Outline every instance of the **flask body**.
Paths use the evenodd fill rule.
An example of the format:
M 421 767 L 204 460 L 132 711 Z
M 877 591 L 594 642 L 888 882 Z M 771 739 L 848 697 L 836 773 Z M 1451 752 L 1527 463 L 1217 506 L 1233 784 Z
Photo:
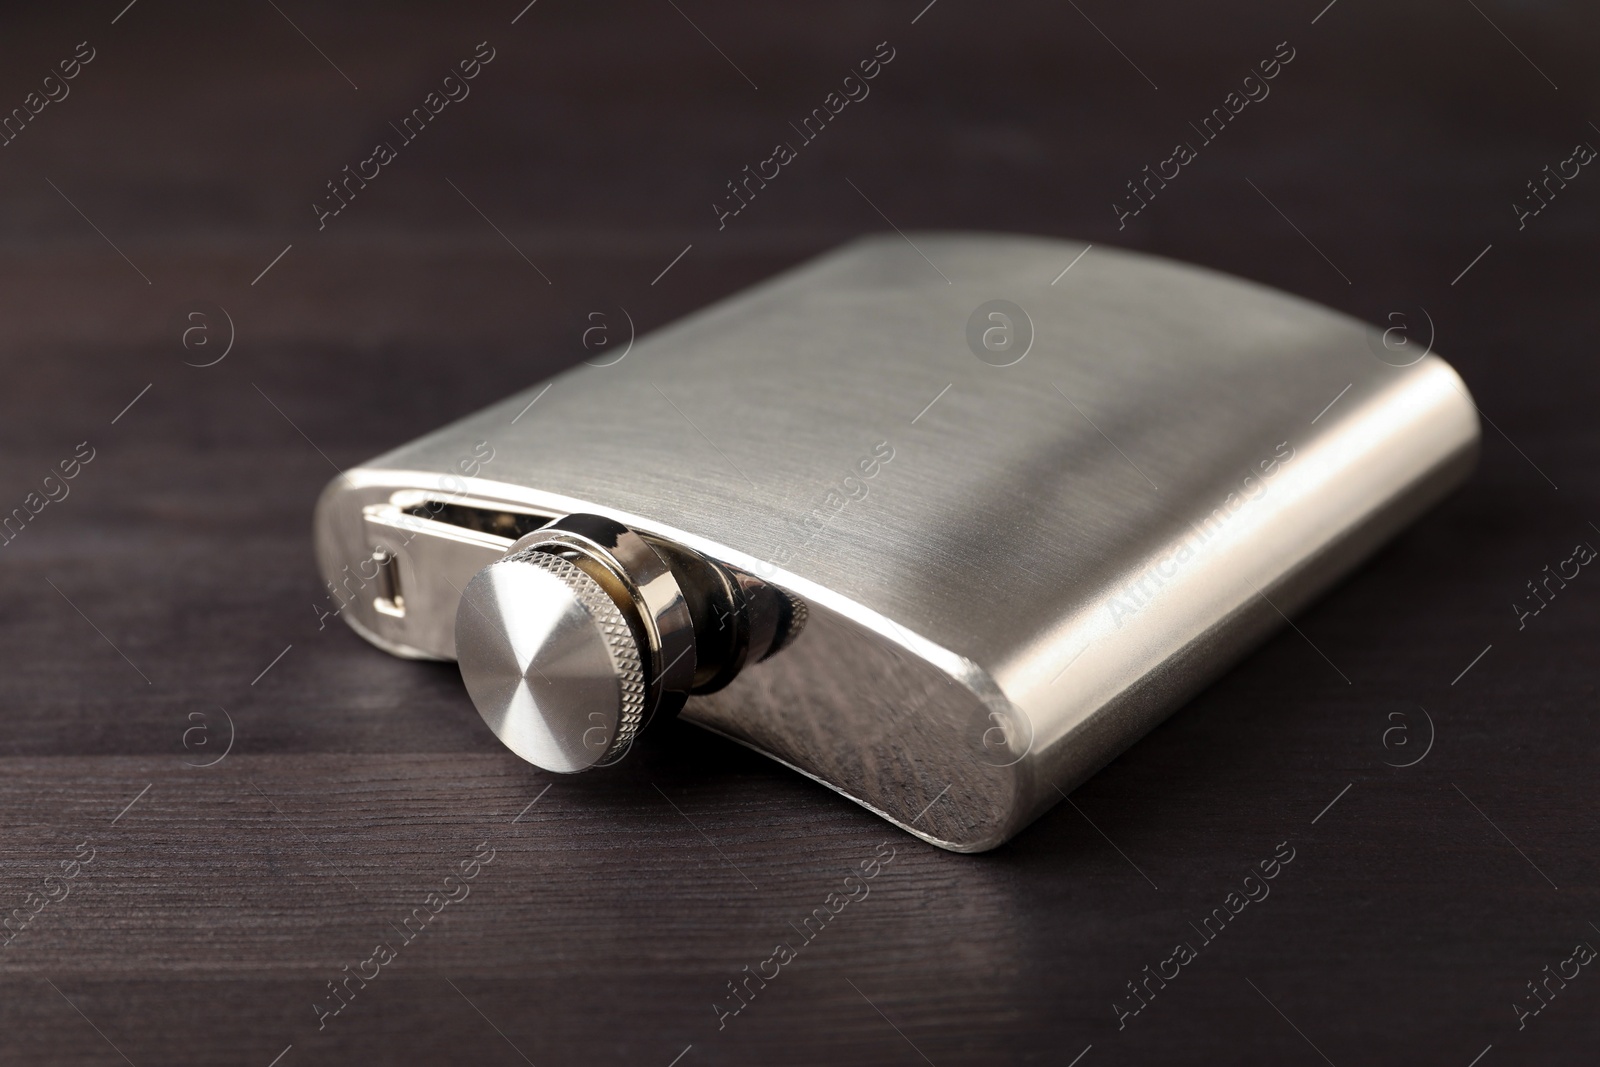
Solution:
M 806 606 L 806 623 L 778 653 L 682 708 L 682 717 L 763 752 L 942 847 L 976 852 L 1002 843 L 1145 733 L 1471 472 L 1480 435 L 1474 407 L 1456 373 L 1433 353 L 1398 367 L 1362 322 L 1253 283 L 1142 255 L 1060 241 L 1004 236 L 915 234 L 915 250 L 898 236 L 860 240 L 638 340 L 624 359 L 605 367 L 582 366 L 354 468 L 324 491 L 315 517 L 319 564 L 347 622 L 376 645 L 398 655 L 453 659 L 455 607 L 470 578 L 540 523 L 575 513 L 597 514 L 777 587 Z

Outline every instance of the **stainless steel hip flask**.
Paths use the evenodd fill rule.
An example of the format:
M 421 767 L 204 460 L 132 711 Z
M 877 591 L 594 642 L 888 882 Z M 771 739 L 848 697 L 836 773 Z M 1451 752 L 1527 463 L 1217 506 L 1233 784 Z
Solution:
M 1096 246 L 1029 237 L 932 234 L 861 239 L 638 340 L 618 363 L 577 368 L 348 471 L 324 490 L 314 520 L 320 569 L 344 619 L 371 643 L 399 656 L 459 660 L 468 694 L 498 736 L 521 757 L 553 771 L 576 772 L 619 760 L 651 719 L 676 714 L 773 757 L 939 846 L 977 852 L 1002 843 L 1150 729 L 1470 473 L 1479 444 L 1476 411 L 1458 375 L 1436 355 L 1386 347 L 1373 327 L 1303 300 L 1192 266 Z

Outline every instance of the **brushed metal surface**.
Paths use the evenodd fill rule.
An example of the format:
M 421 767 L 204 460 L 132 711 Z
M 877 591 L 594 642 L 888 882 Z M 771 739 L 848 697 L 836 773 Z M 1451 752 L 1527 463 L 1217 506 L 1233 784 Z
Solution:
M 350 589 L 347 567 L 370 556 L 361 511 L 407 489 L 551 515 L 594 511 L 765 577 L 806 601 L 812 619 L 793 646 L 683 710 L 684 717 L 770 754 L 941 846 L 973 852 L 999 844 L 1133 742 L 1466 475 L 1475 460 L 1479 425 L 1465 386 L 1437 355 L 1400 368 L 1376 358 L 1371 327 L 1321 306 L 1200 268 L 1097 246 L 1063 276 L 1082 244 L 1013 236 L 916 234 L 861 240 L 640 339 L 623 362 L 564 372 L 531 410 L 532 389 L 372 460 L 331 484 L 318 504 L 317 537 L 324 579 Z M 342 614 L 360 633 L 398 654 L 451 657 L 450 621 L 381 618 L 359 587 Z M 1031 346 L 1008 367 L 968 346 L 969 319 L 989 300 L 1012 301 L 1032 323 Z M 450 555 L 456 587 L 496 554 L 489 538 Z M 487 440 L 495 453 L 474 478 L 458 477 L 455 464 Z M 415 572 L 408 545 L 398 550 L 402 585 L 440 579 Z

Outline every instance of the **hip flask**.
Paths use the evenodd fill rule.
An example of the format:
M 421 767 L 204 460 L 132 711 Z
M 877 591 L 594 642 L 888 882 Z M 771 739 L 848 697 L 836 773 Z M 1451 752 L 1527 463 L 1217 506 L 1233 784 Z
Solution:
M 319 568 L 340 616 L 369 642 L 399 657 L 458 660 L 468 694 L 496 735 L 523 759 L 569 774 L 614 764 L 653 721 L 676 715 L 772 757 L 937 846 L 970 853 L 998 846 L 1108 763 L 1469 474 L 1480 441 L 1476 410 L 1456 372 L 1421 344 L 1261 285 L 1151 256 L 1035 237 L 938 233 L 863 238 L 635 341 L 622 357 L 576 368 L 354 468 L 324 489 L 313 519 Z

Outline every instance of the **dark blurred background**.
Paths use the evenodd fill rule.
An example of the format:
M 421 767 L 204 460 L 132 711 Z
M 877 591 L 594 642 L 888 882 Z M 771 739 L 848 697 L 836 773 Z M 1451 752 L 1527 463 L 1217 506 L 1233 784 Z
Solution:
M 920 1063 L 1592 1064 L 1600 1030 L 1600 981 L 1573 946 L 1599 940 L 1594 640 L 1600 595 L 1581 577 L 1520 629 L 1511 602 L 1597 530 L 1594 326 L 1600 179 L 1585 165 L 1534 216 L 1528 187 L 1600 137 L 1593 7 L 1531 0 L 1175 4 L 582 2 L 311 5 L 300 0 L 220 5 L 115 0 L 0 13 L 0 117 L 19 107 L 0 147 L 0 515 L 38 500 L 43 478 L 87 442 L 94 458 L 0 550 L 0 905 L 16 930 L 0 954 L 0 1058 L 17 1063 Z M 585 312 L 609 301 L 649 330 L 852 237 L 890 226 L 1052 234 L 1172 256 L 1267 283 L 1383 324 L 1425 312 L 1487 418 L 1479 474 L 1296 623 L 1353 679 L 1347 688 L 1288 630 L 1003 850 L 970 858 L 928 848 L 796 774 L 687 726 L 667 730 L 604 780 L 550 780 L 500 748 L 446 667 L 386 658 L 335 621 L 320 629 L 308 523 L 315 494 L 334 473 L 574 363 Z M 882 840 L 899 850 L 872 890 L 720 1031 L 712 1005 Z M 1113 1004 L 1281 840 L 1297 853 L 1272 890 L 1122 1028 Z M 719 230 L 712 203 L 884 41 L 894 60 L 748 207 Z M 319 1029 L 316 1003 L 484 840 L 497 854 L 462 900 Z M 1111 205 L 1284 42 L 1295 59 L 1125 230 Z M 390 129 L 483 42 L 494 58 L 412 143 Z M 383 139 L 399 153 L 323 230 L 311 205 Z

